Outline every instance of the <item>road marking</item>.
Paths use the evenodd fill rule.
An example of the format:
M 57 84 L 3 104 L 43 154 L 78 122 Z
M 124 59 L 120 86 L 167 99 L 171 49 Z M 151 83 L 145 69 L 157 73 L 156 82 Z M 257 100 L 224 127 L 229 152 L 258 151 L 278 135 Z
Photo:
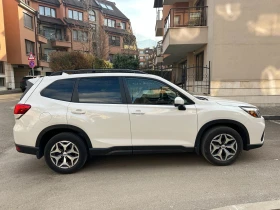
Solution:
M 270 120 L 270 122 L 272 122 L 276 124 L 279 124 L 280 126 L 280 121 Z

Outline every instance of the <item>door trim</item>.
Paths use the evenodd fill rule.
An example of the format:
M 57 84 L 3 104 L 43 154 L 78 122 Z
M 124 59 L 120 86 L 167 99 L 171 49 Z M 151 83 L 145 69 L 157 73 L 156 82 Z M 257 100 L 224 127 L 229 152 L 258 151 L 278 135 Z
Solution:
M 142 154 L 148 154 L 167 153 L 183 153 L 194 152 L 196 148 L 192 147 L 176 146 L 169 145 L 165 145 L 167 146 L 121 146 L 106 148 L 93 148 L 89 149 L 90 155 L 92 156 L 96 156 L 115 155 L 123 155 Z

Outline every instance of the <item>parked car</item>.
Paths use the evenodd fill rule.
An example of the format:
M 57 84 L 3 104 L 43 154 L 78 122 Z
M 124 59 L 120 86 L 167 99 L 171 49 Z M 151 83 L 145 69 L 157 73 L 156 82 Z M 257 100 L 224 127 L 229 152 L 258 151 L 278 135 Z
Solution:
M 206 160 L 215 165 L 224 166 L 234 163 L 242 151 L 262 147 L 264 139 L 265 122 L 257 107 L 245 103 L 204 96 L 194 96 L 168 81 L 160 77 L 135 71 L 111 71 L 104 73 L 64 74 L 57 76 L 49 76 L 42 78 L 30 79 L 28 89 L 15 107 L 14 112 L 16 122 L 13 130 L 16 148 L 18 152 L 36 155 L 38 159 L 44 156 L 46 162 L 51 169 L 57 172 L 66 174 L 75 172 L 82 168 L 89 156 L 124 154 L 129 154 L 183 152 L 195 152 L 204 156 Z
M 25 78 L 24 76 L 20 82 L 20 87 L 23 93 L 26 89 L 27 85 L 27 80 L 32 79 L 38 77 L 42 77 L 40 76 L 25 76 Z

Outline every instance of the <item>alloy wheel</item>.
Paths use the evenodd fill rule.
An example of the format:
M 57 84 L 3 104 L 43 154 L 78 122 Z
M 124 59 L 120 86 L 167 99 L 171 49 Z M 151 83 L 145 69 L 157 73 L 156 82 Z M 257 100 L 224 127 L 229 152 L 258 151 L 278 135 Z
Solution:
M 221 134 L 216 136 L 211 140 L 210 147 L 210 151 L 212 156 L 217 160 L 221 161 L 225 161 L 229 160 L 234 157 L 237 152 L 238 148 L 238 145 L 236 139 L 232 136 L 228 134 Z
M 79 158 L 79 151 L 76 145 L 73 143 L 69 141 L 59 141 L 51 148 L 50 155 L 51 161 L 58 167 L 63 169 L 67 169 L 71 168 L 78 162 Z

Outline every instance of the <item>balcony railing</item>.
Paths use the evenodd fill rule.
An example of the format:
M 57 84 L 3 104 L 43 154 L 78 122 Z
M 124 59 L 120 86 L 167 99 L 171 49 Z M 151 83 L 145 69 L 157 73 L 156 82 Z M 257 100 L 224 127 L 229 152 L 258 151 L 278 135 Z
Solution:
M 38 60 L 43 61 L 49 62 L 50 60 L 49 61 L 49 56 L 46 54 L 40 54 L 40 59 Z
M 162 52 L 163 48 L 162 44 L 162 40 L 157 43 L 156 52 L 157 57 L 158 57 L 162 56 Z
M 156 12 L 156 20 L 162 20 L 163 16 L 163 10 L 161 9 L 157 9 Z
M 203 26 L 207 26 L 207 6 L 203 7 L 196 7 L 176 8 L 171 8 L 167 17 L 164 22 L 164 33 L 166 33 L 169 28 L 178 27 L 188 27 Z

